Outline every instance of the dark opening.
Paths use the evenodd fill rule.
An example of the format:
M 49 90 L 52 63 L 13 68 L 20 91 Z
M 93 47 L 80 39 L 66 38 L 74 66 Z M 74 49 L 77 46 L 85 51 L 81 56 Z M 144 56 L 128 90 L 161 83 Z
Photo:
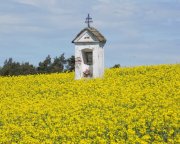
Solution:
M 85 52 L 86 61 L 88 65 L 92 65 L 93 61 L 92 52 Z

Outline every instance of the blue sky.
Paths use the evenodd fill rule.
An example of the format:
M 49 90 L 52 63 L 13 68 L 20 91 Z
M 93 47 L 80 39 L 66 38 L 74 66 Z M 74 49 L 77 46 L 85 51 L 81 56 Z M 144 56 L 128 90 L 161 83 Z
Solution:
M 123 66 L 148 65 L 171 63 L 180 63 L 180 0 L 90 0 L 92 1 L 86 0 L 1 0 L 0 5 L 0 66 L 2 66 L 6 58 L 12 57 L 15 61 L 24 62 L 29 62 L 36 65 L 41 61 L 49 54 L 52 58 L 61 54 L 64 53 L 67 58 L 74 54 L 74 46 L 71 42 L 74 38 L 86 25 L 84 22 L 87 15 L 89 12 L 93 20 L 92 26 L 98 29 L 106 38 L 107 42 L 104 48 L 105 50 L 105 64 L 107 68 L 116 64 L 120 64 Z

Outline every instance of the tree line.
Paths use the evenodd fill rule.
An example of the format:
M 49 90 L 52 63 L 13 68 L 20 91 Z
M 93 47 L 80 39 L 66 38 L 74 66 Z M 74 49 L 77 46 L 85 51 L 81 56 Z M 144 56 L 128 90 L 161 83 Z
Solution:
M 31 64 L 28 62 L 20 63 L 15 61 L 11 58 L 5 60 L 4 64 L 1 68 L 0 66 L 0 75 L 3 76 L 13 76 L 33 74 L 43 74 L 48 73 L 65 72 L 70 72 L 74 71 L 75 67 L 75 58 L 72 54 L 72 56 L 66 59 L 64 53 L 57 57 L 56 57 L 52 59 L 49 54 L 43 61 L 42 61 L 38 63 L 38 66 L 35 66 Z
M 57 57 L 56 57 L 52 59 L 49 54 L 43 61 L 42 61 L 38 63 L 38 66 L 35 66 L 27 62 L 22 63 L 14 61 L 12 58 L 6 59 L 3 66 L 1 67 L 0 68 L 0 76 L 14 76 L 23 75 L 27 75 L 32 74 L 30 75 L 37 74 L 55 73 L 67 72 L 71 72 L 75 70 L 75 58 L 73 54 L 70 58 L 65 58 L 65 57 L 64 53 Z M 115 64 L 112 68 L 117 68 L 121 67 L 120 64 Z

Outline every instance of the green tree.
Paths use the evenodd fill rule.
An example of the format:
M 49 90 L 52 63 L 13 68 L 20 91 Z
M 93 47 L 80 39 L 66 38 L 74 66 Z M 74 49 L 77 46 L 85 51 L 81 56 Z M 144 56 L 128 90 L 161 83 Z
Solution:
M 14 60 L 12 58 L 8 58 L 10 59 L 5 60 L 4 65 L 1 69 L 0 71 L 0 75 L 5 76 L 9 76 L 7 75 L 11 76 L 15 75 L 15 76 L 19 75 L 34 74 L 36 73 L 35 67 L 34 66 L 29 64 L 30 63 L 24 63 L 20 64 L 19 62 L 12 61 Z
M 64 65 L 66 64 L 66 60 L 64 54 L 64 53 L 59 56 L 60 57 L 55 57 L 53 62 L 51 66 L 51 72 L 63 72 L 64 70 Z
M 28 63 L 30 62 L 24 62 L 26 63 L 22 63 L 20 67 L 20 74 L 25 75 L 32 74 L 36 74 L 37 72 L 36 73 L 36 68 L 31 64 Z
M 120 64 L 116 64 L 111 68 L 120 68 L 121 67 Z
M 67 59 L 67 61 L 66 70 L 71 72 L 75 70 L 75 56 L 73 54 L 71 57 Z
M 12 57 L 6 60 L 5 61 L 3 67 L 0 67 L 0 75 L 4 76 L 11 75 L 9 76 L 16 75 L 24 75 L 40 73 L 53 73 L 55 72 L 74 71 L 75 67 L 75 58 L 73 55 L 69 58 L 66 59 L 63 52 L 59 57 L 55 57 L 52 62 L 52 60 L 49 54 L 41 63 L 40 61 L 38 67 L 36 67 L 31 64 L 28 63 L 30 62 L 21 63 L 13 61 Z
M 17 69 L 19 68 L 20 64 L 15 62 L 14 62 L 12 58 L 8 58 L 10 59 L 6 59 L 4 63 L 4 65 L 1 70 L 0 74 L 3 76 L 4 76 L 11 75 L 9 76 L 14 75 L 18 75 L 18 73 Z
M 37 68 L 37 72 L 40 73 L 50 73 L 51 71 L 51 66 L 52 64 L 50 55 L 48 55 L 43 62 L 39 62 L 39 66 Z

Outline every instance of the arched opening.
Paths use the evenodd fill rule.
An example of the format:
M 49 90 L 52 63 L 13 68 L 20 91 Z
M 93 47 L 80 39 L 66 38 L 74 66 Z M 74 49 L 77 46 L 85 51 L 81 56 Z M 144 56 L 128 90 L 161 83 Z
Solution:
M 93 51 L 94 50 L 90 49 L 86 48 L 88 49 L 83 49 L 82 52 L 83 64 L 83 68 L 82 66 L 83 70 L 83 77 L 93 77 Z

